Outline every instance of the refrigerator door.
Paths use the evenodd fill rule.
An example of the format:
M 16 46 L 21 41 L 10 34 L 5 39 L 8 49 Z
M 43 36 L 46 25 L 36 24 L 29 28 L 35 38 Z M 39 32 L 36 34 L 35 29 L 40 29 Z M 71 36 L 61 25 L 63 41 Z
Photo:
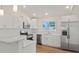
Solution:
M 69 24 L 70 30 L 69 29 L 70 34 L 69 45 L 69 49 L 77 51 L 79 51 L 79 22 L 72 22 Z
M 61 48 L 66 49 L 68 49 L 68 42 L 69 44 L 68 40 L 69 42 L 68 35 L 68 22 L 63 22 L 62 25 L 62 30 L 61 43 Z
M 61 43 L 61 48 L 66 49 L 68 49 L 68 41 L 67 36 L 62 36 Z

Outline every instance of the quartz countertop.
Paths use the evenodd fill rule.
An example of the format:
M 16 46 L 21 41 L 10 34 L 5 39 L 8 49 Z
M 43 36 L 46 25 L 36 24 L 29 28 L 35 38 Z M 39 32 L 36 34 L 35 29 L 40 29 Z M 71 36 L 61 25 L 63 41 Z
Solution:
M 14 37 L 6 37 L 8 38 L 4 37 L 0 37 L 0 41 L 7 43 L 15 42 L 19 40 L 26 39 L 26 36 L 22 35 Z

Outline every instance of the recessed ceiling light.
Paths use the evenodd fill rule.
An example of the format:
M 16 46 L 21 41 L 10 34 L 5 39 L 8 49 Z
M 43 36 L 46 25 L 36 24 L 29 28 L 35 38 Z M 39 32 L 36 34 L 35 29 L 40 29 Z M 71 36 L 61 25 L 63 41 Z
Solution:
M 16 12 L 18 11 L 18 6 L 17 5 L 13 5 L 13 11 Z
M 4 10 L 2 9 L 0 9 L 0 15 L 3 16 L 4 14 Z
M 66 6 L 67 10 L 69 7 L 70 6 Z
M 47 16 L 48 14 L 46 11 L 45 15 Z

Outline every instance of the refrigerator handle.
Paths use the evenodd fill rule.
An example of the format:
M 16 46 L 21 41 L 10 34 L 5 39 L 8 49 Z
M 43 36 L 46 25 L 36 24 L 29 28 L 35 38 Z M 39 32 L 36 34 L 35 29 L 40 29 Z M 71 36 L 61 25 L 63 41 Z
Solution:
M 68 33 L 67 38 L 70 39 L 70 35 Z
M 69 27 L 67 33 L 67 38 L 70 39 Z
M 67 39 L 69 39 L 69 36 L 67 34 Z

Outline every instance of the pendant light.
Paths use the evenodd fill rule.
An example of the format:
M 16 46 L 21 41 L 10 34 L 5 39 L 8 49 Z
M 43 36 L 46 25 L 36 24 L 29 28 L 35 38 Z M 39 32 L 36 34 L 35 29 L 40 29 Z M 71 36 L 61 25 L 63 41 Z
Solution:
M 1 5 L 0 12 L 0 16 L 3 16 L 4 14 L 4 10 L 3 10 Z
M 18 11 L 18 6 L 17 5 L 13 5 L 13 11 L 16 12 Z

